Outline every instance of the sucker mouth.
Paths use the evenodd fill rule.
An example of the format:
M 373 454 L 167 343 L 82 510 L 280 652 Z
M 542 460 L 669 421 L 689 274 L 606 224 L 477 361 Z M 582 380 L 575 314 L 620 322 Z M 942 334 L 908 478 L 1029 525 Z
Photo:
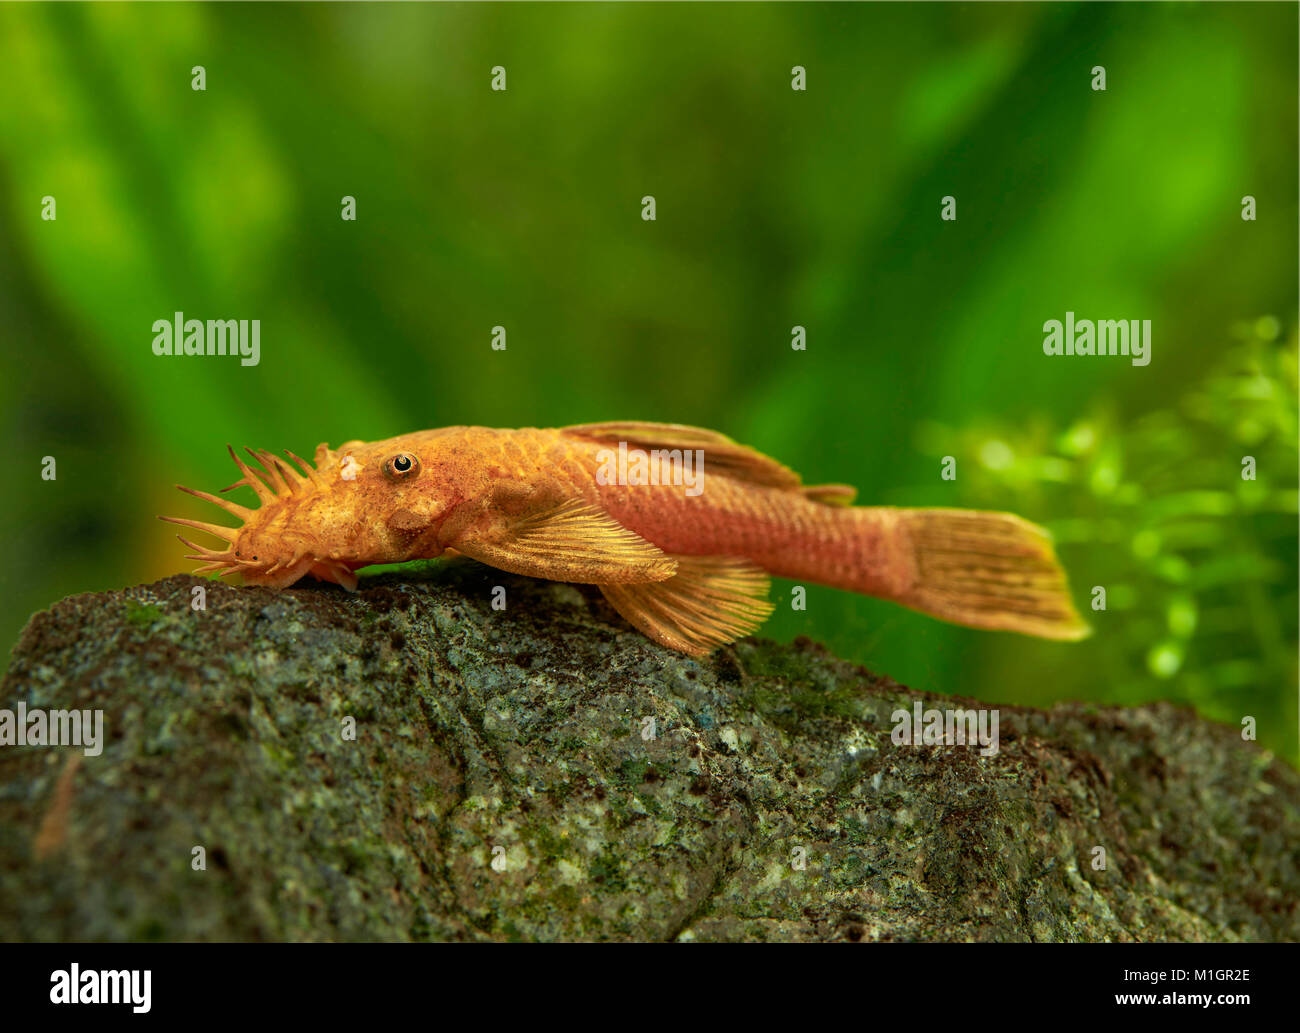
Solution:
M 177 538 L 194 552 L 185 557 L 203 562 L 193 573 L 198 574 L 220 571 L 219 577 L 239 571 L 251 581 L 282 588 L 309 572 L 354 588 L 357 580 L 348 568 L 337 561 L 312 555 L 312 540 L 307 535 L 287 534 L 281 538 L 294 549 L 287 556 L 282 553 L 275 562 L 237 555 L 236 547 L 242 527 L 230 527 L 184 518 L 159 516 L 160 520 L 200 530 L 226 542 L 226 549 L 214 549 L 194 543 L 178 534 Z M 232 445 L 227 445 L 231 456 L 243 477 L 220 491 L 224 493 L 246 485 L 257 494 L 260 504 L 259 509 L 250 509 L 230 500 L 177 484 L 179 490 L 220 507 L 246 524 L 256 513 L 270 504 L 304 496 L 323 486 L 321 475 L 310 463 L 286 449 L 287 462 L 265 450 L 245 449 L 260 468 L 256 471 L 239 458 Z

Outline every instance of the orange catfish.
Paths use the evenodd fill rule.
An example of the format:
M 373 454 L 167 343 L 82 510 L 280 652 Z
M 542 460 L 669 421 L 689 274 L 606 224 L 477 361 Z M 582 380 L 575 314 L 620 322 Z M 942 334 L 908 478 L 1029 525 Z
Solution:
M 452 427 L 316 450 L 315 466 L 286 451 L 288 460 L 250 449 L 257 471 L 230 451 L 243 477 L 224 491 L 247 485 L 261 500 L 256 510 L 188 487 L 180 489 L 219 506 L 244 522 L 237 528 L 164 516 L 224 539 L 225 549 L 211 549 L 183 540 L 208 571 L 239 572 L 248 583 L 283 589 L 307 575 L 356 589 L 358 568 L 458 553 L 514 574 L 597 585 L 618 612 L 655 642 L 698 656 L 755 630 L 771 612 L 769 574 L 885 598 L 945 620 L 970 626 L 1073 641 L 1089 634 L 1072 603 L 1066 580 L 1045 530 L 1012 514 L 955 509 L 852 506 L 855 489 L 841 485 L 804 486 L 797 474 L 778 462 L 713 431 L 675 424 L 610 422 L 553 429 Z

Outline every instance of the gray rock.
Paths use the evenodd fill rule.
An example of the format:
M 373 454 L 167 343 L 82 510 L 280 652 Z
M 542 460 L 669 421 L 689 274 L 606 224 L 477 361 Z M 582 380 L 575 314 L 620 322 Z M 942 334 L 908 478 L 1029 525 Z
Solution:
M 621 621 L 592 589 L 517 579 L 466 563 L 439 566 L 431 575 L 370 579 L 356 596 L 332 588 L 238 589 L 181 575 L 119 592 L 72 597 L 31 618 L 0 689 L 0 708 L 102 708 L 106 741 L 98 757 L 73 747 L 0 747 L 0 940 L 688 939 L 692 940 L 1300 940 L 1300 777 L 1238 734 L 1169 704 L 1126 709 L 1064 704 L 1046 712 L 1001 706 L 997 755 L 962 746 L 901 746 L 890 741 L 893 711 L 980 703 L 915 693 L 800 640 L 790 647 L 749 639 L 699 662 L 657 647 Z M 492 610 L 491 586 L 505 586 L 508 609 Z M 206 610 L 190 608 L 194 587 L 206 588 Z

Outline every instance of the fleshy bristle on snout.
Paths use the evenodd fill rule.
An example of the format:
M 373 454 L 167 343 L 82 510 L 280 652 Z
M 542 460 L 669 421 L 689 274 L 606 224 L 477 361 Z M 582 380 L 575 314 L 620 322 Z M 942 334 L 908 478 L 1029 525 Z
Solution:
M 253 468 L 239 457 L 231 445 L 227 449 L 243 477 L 221 491 L 227 492 L 241 486 L 249 486 L 259 498 L 259 509 L 251 509 L 215 495 L 177 484 L 178 489 L 204 501 L 215 504 L 245 524 L 263 507 L 278 500 L 302 494 L 319 486 L 321 482 L 317 470 L 305 460 L 286 450 L 287 460 L 283 460 L 264 450 L 245 449 L 261 469 Z M 235 555 L 235 545 L 242 527 L 229 527 L 186 518 L 159 516 L 160 520 L 200 530 L 224 541 L 227 547 L 219 550 L 196 545 L 178 534 L 178 540 L 194 551 L 185 558 L 204 561 L 194 574 L 220 571 L 222 576 L 237 571 L 272 573 L 297 567 L 306 557 L 306 551 L 302 550 L 269 566 Z

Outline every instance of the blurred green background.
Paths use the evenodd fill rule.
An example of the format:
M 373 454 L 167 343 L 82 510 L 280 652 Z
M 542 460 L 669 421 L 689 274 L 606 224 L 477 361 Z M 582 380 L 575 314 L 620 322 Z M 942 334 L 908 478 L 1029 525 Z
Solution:
M 784 640 L 803 633 L 910 686 L 1008 702 L 1182 700 L 1231 725 L 1253 714 L 1263 743 L 1296 761 L 1297 517 L 1297 7 L 1292 4 L 901 5 L 0 5 L 0 376 L 6 480 L 0 638 L 10 647 L 28 615 L 69 593 L 112 588 L 191 568 L 158 512 L 211 517 L 172 484 L 215 489 L 234 480 L 225 442 L 296 450 L 444 425 L 547 426 L 611 419 L 665 420 L 715 427 L 786 462 L 811 481 L 853 482 L 866 503 L 1009 508 L 1050 527 L 1096 635 L 1077 646 L 955 628 L 885 603 L 813 587 L 804 613 L 782 605 L 763 633 Z M 194 318 L 260 318 L 262 363 L 154 357 L 151 324 L 179 310 Z M 1042 323 L 1071 310 L 1083 318 L 1152 319 L 1153 361 L 1044 357 Z M 1087 610 L 1092 585 L 1108 588 L 1107 611 Z M 939 220 L 942 196 L 956 196 L 958 221 Z M 807 92 L 790 89 L 792 65 L 807 67 Z M 507 68 L 508 91 L 488 89 L 494 65 Z M 357 221 L 340 219 L 342 196 L 357 197 Z M 488 346 L 496 324 L 509 330 L 505 353 Z M 807 351 L 790 349 L 793 325 L 807 327 Z M 1242 456 L 1256 456 L 1258 480 L 1241 480 Z M 1242 196 L 1257 198 L 1258 221 L 1241 219 Z M 957 458 L 957 480 L 939 478 L 942 456 Z M 645 194 L 657 198 L 657 222 L 640 219 Z M 44 455 L 57 457 L 57 481 L 40 479 Z M 207 91 L 191 90 L 192 66 L 206 67 Z M 40 219 L 43 196 L 57 198 L 57 221 Z M 1098 63 L 1108 90 L 1090 88 Z

